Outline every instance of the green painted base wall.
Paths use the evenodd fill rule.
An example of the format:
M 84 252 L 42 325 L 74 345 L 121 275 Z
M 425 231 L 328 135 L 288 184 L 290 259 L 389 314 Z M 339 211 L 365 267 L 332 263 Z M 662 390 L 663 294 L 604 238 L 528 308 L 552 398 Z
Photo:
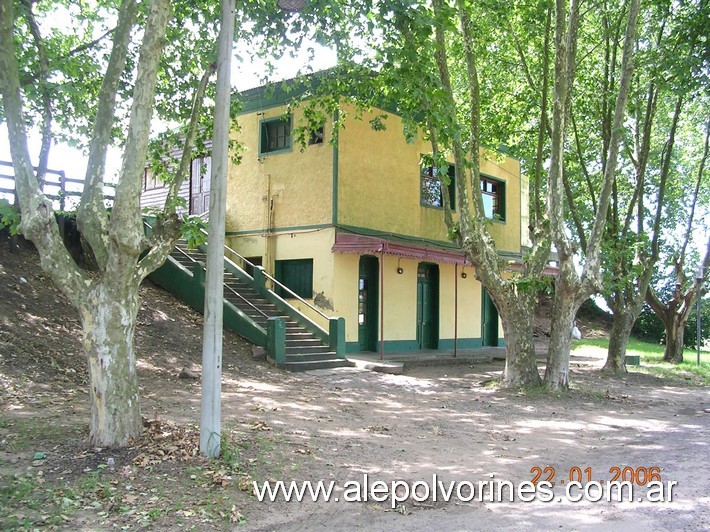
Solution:
M 204 272 L 199 266 L 191 273 L 178 265 L 172 257 L 168 257 L 165 263 L 150 275 L 150 279 L 156 284 L 174 295 L 180 300 L 199 312 L 203 314 L 204 302 Z M 223 310 L 223 321 L 224 327 L 233 331 L 257 345 L 266 346 L 266 331 L 257 325 L 242 312 L 229 302 L 225 300 Z
M 384 351 L 392 353 L 413 352 L 420 351 L 416 340 L 406 341 L 385 341 L 384 343 Z M 482 342 L 481 338 L 459 338 L 457 344 L 457 349 L 478 349 L 482 347 Z M 440 339 L 438 350 L 445 351 L 449 351 L 454 349 L 454 339 Z M 347 342 L 346 347 L 347 354 L 360 352 L 359 346 L 359 342 Z M 503 347 L 504 343 L 503 339 L 499 339 L 499 346 Z

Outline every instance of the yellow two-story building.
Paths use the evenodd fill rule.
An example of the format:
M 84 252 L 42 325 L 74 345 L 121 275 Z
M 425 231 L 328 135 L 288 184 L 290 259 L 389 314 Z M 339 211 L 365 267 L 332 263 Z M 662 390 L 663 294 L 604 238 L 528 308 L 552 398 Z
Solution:
M 345 125 L 331 144 L 335 117 L 311 133 L 305 149 L 293 141 L 293 130 L 301 123 L 302 107 L 287 113 L 288 94 L 262 87 L 243 92 L 237 139 L 244 148 L 240 164 L 229 166 L 226 233 L 228 246 L 255 265 L 259 265 L 298 295 L 329 315 L 345 317 L 347 352 L 468 349 L 502 344 L 497 312 L 474 275 L 462 252 L 447 239 L 440 186 L 430 167 L 421 167 L 422 156 L 431 152 L 431 145 L 423 140 L 407 142 L 400 117 L 376 108 L 360 119 L 350 118 L 356 114 L 345 102 L 338 117 Z M 499 155 L 480 158 L 481 188 L 492 232 L 501 254 L 519 258 L 526 228 L 527 188 L 521 187 L 520 166 L 517 160 Z M 370 118 L 387 113 L 386 129 L 371 127 Z M 307 314 L 314 312 L 285 291 L 281 295 Z

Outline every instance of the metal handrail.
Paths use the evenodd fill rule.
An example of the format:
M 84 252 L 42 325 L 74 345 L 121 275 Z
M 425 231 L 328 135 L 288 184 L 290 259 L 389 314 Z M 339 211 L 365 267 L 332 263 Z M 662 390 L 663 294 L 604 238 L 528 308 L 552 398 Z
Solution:
M 264 276 L 271 281 L 281 289 L 286 291 L 299 301 L 315 312 L 319 315 L 327 320 L 331 319 L 330 317 L 314 306 L 305 300 L 282 283 L 277 280 L 266 272 L 264 272 Z
M 243 296 L 237 292 L 230 286 L 225 283 L 222 284 L 226 288 L 237 297 L 247 304 L 251 308 L 264 317 L 268 319 L 270 317 L 251 302 Z M 177 245 L 174 247 L 181 253 L 186 256 L 194 263 L 198 262 L 188 253 Z
M 234 250 L 225 244 L 224 249 L 228 251 L 234 255 L 246 265 L 253 269 L 256 266 L 244 257 Z M 200 228 L 200 230 L 203 234 L 208 235 L 208 233 L 204 228 Z
M 268 319 L 270 317 L 251 302 L 243 296 L 237 292 L 231 287 L 225 283 L 223 283 L 223 286 L 240 299 L 248 305 L 254 310 L 262 316 Z M 174 249 L 178 250 L 181 254 L 185 256 L 193 263 L 199 262 L 193 258 L 190 254 L 177 245 L 175 245 Z M 144 224 L 148 227 L 153 228 L 148 222 L 144 220 Z
M 308 302 L 289 288 L 269 274 L 265 270 L 263 275 L 275 285 L 292 295 L 296 299 L 326 320 L 330 320 L 330 316 L 327 315 L 313 305 Z M 252 269 L 256 266 L 237 252 L 225 244 L 223 248 L 237 257 Z M 206 236 L 208 232 L 201 228 L 201 230 Z
M 253 309 L 257 312 L 262 316 L 268 320 L 269 316 L 249 301 L 243 296 L 234 290 L 232 287 L 225 283 L 223 283 L 225 288 L 226 288 L 236 296 L 249 305 Z

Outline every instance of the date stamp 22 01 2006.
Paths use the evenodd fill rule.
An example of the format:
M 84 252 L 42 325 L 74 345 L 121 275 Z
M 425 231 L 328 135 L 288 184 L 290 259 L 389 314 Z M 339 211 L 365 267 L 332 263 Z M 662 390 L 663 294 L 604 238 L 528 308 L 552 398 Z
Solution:
M 661 468 L 657 466 L 645 467 L 613 466 L 608 469 L 608 478 L 596 478 L 591 467 L 582 468 L 578 466 L 574 466 L 561 471 L 550 465 L 543 467 L 534 466 L 529 470 L 533 475 L 531 481 L 534 485 L 540 482 L 546 482 L 553 486 L 573 482 L 583 484 L 593 482 L 605 483 L 610 482 L 629 482 L 643 487 L 651 482 L 662 482 Z

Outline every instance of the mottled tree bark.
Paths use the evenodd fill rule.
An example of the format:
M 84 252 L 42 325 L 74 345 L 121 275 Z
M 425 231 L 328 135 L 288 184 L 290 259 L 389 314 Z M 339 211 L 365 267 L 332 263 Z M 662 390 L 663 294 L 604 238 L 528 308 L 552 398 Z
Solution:
M 139 258 L 149 245 L 144 235 L 139 200 L 141 180 L 144 168 L 158 71 L 170 9 L 169 0 L 155 0 L 151 4 L 145 27 L 133 98 L 133 104 L 122 168 L 110 224 L 104 223 L 105 212 L 101 212 L 93 198 L 100 197 L 102 180 L 98 174 L 103 170 L 103 157 L 113 116 L 111 94 L 102 93 L 100 106 L 103 114 L 99 117 L 109 121 L 109 125 L 97 124 L 99 131 L 94 138 L 89 174 L 84 192 L 84 234 L 98 256 L 100 275 L 92 279 L 74 263 L 60 236 L 51 201 L 42 194 L 30 162 L 19 80 L 19 72 L 13 39 L 13 0 L 0 0 L 0 88 L 7 123 L 17 191 L 22 211 L 21 232 L 37 246 L 43 268 L 80 313 L 84 332 L 83 342 L 89 368 L 91 407 L 90 439 L 94 446 L 123 446 L 142 432 L 135 355 L 133 347 L 135 323 L 139 305 L 139 287 L 142 280 L 151 270 L 146 267 L 138 268 Z M 120 24 L 114 42 L 115 49 L 127 46 L 127 33 L 132 25 L 129 20 L 127 26 Z M 122 8 L 135 8 L 133 0 L 125 0 Z M 158 257 L 153 256 L 149 263 L 158 267 Z M 119 56 L 126 50 L 114 50 Z
M 683 362 L 684 340 L 685 326 L 690 313 L 683 316 L 673 313 L 669 315 L 669 319 L 665 327 L 666 343 L 663 359 L 666 362 L 679 363 Z
M 83 344 L 87 359 L 90 379 L 91 425 L 90 441 L 92 445 L 102 447 L 125 446 L 130 440 L 141 434 L 142 428 L 134 340 L 136 317 L 140 306 L 138 287 L 133 281 L 122 279 L 112 279 L 98 283 L 90 290 L 80 313 L 84 333 Z
M 637 316 L 632 312 L 629 307 L 613 309 L 612 327 L 609 336 L 609 343 L 607 357 L 603 371 L 615 374 L 623 374 L 627 373 L 625 359 L 628 341 L 632 328 Z
M 564 198 L 564 147 L 565 129 L 571 103 L 570 95 L 576 67 L 576 51 L 580 4 L 576 0 L 572 0 L 568 23 L 565 16 L 566 8 L 564 0 L 556 0 L 556 13 L 557 17 L 555 35 L 557 55 L 555 63 L 555 94 L 553 104 L 552 148 L 548 196 L 548 210 L 554 243 L 558 251 L 560 270 L 556 283 L 550 342 L 544 381 L 547 387 L 553 390 L 569 388 L 569 364 L 571 344 L 571 333 L 576 312 L 583 302 L 600 288 L 600 253 L 615 175 L 633 69 L 633 59 L 640 0 L 631 0 L 626 25 L 621 73 L 614 111 L 613 122 L 596 217 L 587 245 L 582 272 L 578 275 L 573 261 L 576 251 L 567 233 L 563 206 Z
M 512 300 L 509 305 L 501 306 L 502 312 L 499 310 L 505 336 L 506 348 L 506 359 L 505 368 L 501 379 L 504 386 L 511 387 L 534 387 L 542 384 L 537 365 L 533 332 L 535 312 L 537 305 L 535 294 L 529 291 Z

